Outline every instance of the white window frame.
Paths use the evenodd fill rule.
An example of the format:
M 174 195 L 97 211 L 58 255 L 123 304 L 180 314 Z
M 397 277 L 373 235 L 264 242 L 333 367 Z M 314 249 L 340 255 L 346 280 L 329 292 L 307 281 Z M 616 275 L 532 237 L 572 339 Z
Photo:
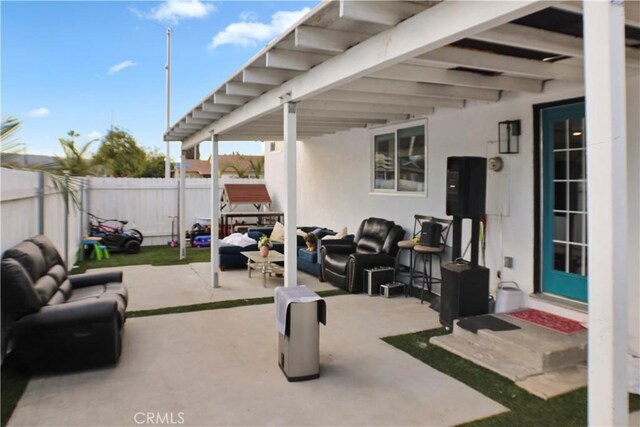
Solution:
M 426 197 L 428 193 L 427 191 L 428 175 L 428 135 L 427 118 L 399 123 L 390 126 L 386 126 L 372 129 L 371 135 L 369 163 L 370 167 L 370 195 L 386 195 L 416 197 Z M 423 126 L 425 142 L 424 147 L 425 162 L 424 179 L 424 191 L 401 191 L 397 190 L 399 175 L 398 146 L 398 131 L 407 128 L 416 127 Z M 387 134 L 394 133 L 395 169 L 395 178 L 394 189 L 375 189 L 375 142 L 376 136 Z

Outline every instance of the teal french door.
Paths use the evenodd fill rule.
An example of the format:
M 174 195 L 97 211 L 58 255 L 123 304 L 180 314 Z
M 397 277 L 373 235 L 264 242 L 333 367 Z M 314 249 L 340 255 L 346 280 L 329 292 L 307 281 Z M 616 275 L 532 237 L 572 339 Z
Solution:
M 543 180 L 542 211 L 543 215 L 542 238 L 542 291 L 548 293 L 586 302 L 588 293 L 587 260 L 587 195 L 585 113 L 584 103 L 542 109 L 542 132 Z

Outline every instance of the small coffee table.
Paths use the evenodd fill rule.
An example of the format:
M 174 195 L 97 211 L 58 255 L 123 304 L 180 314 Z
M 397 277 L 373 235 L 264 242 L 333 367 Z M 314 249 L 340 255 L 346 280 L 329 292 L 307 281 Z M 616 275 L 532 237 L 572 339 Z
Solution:
M 284 255 L 278 252 L 271 250 L 266 258 L 262 256 L 259 251 L 251 251 L 239 252 L 248 259 L 247 264 L 248 276 L 251 277 L 251 271 L 255 270 L 259 272 L 263 275 L 263 287 L 266 287 L 267 277 L 267 273 L 270 277 L 273 274 L 284 274 L 284 268 L 280 265 L 274 263 L 279 262 L 284 262 Z

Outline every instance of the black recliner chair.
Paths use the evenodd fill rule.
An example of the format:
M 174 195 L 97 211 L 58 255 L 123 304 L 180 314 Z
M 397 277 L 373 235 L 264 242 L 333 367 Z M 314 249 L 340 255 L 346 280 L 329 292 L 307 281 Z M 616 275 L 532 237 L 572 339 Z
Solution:
M 3 356 L 8 349 L 16 363 L 34 370 L 68 370 L 118 362 L 121 351 L 122 334 L 128 300 L 127 290 L 122 281 L 122 272 L 113 272 L 67 276 L 67 269 L 61 257 L 50 240 L 44 236 L 37 236 L 8 249 L 3 255 L 1 265 L 2 311 L 2 346 Z
M 351 293 L 359 293 L 363 291 L 363 277 L 364 269 L 385 266 L 394 267 L 396 254 L 398 249 L 397 243 L 404 238 L 405 230 L 394 222 L 379 218 L 371 218 L 363 221 L 356 233 L 353 241 L 329 240 L 323 243 L 321 250 L 321 270 L 323 279 Z

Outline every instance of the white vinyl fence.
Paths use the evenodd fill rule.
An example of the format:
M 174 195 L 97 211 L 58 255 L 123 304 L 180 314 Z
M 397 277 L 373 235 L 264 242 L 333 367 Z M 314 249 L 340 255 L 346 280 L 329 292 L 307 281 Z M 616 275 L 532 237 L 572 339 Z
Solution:
M 0 248 L 2 252 L 23 240 L 38 234 L 44 234 L 49 237 L 63 256 L 66 248 L 66 260 L 72 265 L 79 247 L 81 238 L 79 207 L 70 202 L 68 216 L 66 214 L 66 206 L 63 196 L 44 175 L 39 180 L 39 174 L 34 172 L 6 169 L 2 167 L 0 177 L 0 221 L 1 225 Z M 68 237 L 65 240 L 65 230 Z M 67 216 L 69 221 L 64 221 Z
M 84 191 L 79 191 L 79 207 L 70 202 L 70 208 L 67 233 L 68 257 L 69 264 L 73 265 L 82 236 L 88 232 L 88 213 L 107 219 L 117 219 L 129 221 L 125 228 L 137 228 L 145 236 L 143 245 L 158 245 L 167 243 L 171 237 L 172 216 L 176 216 L 175 235 L 177 240 L 178 190 L 179 180 L 175 178 L 105 178 L 91 177 L 84 180 Z M 2 252 L 23 240 L 39 233 L 39 220 L 38 173 L 1 168 L 0 222 L 2 223 L 0 241 Z M 45 185 L 42 214 L 42 233 L 51 238 L 62 255 L 65 247 L 65 207 L 63 198 L 47 180 Z M 210 179 L 196 178 L 186 178 L 185 224 L 188 228 L 200 218 L 211 219 Z M 223 177 L 219 180 L 220 192 L 226 183 L 265 183 L 260 179 L 234 179 Z M 247 210 L 256 209 L 247 205 Z

